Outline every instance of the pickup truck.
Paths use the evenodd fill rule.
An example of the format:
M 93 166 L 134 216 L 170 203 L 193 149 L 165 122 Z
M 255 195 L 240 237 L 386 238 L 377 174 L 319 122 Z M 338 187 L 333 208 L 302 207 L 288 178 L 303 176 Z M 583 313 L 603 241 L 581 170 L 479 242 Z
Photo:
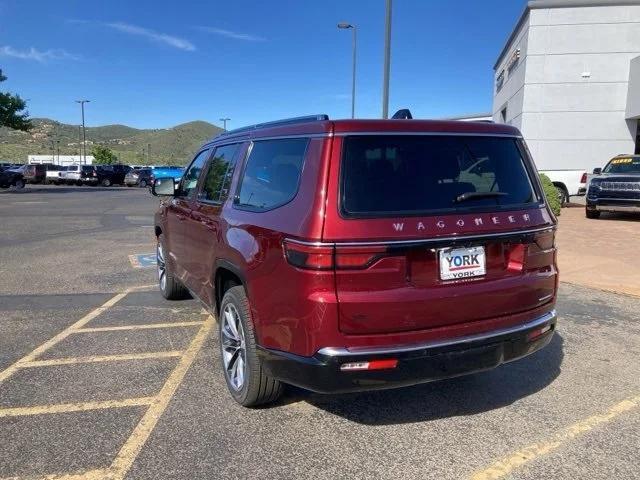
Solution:
M 563 206 L 569 202 L 571 196 L 581 196 L 586 194 L 587 178 L 587 172 L 583 170 L 539 170 L 539 174 L 545 174 L 552 182 L 556 188 L 560 201 Z

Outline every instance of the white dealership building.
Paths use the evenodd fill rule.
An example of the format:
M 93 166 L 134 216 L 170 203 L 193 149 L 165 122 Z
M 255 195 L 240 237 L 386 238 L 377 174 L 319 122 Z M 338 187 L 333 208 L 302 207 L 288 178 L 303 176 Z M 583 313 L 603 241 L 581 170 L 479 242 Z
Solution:
M 601 167 L 616 154 L 640 153 L 640 0 L 530 0 L 494 64 L 495 80 L 492 117 L 494 121 L 510 123 L 522 131 L 539 170 L 558 170 L 581 169 L 590 171 L 595 167 Z

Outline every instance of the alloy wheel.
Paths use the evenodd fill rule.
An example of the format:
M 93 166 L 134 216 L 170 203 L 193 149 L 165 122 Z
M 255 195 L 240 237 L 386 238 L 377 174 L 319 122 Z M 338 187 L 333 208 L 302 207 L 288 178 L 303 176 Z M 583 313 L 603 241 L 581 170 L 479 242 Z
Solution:
M 226 377 L 231 387 L 236 391 L 240 391 L 244 385 L 245 381 L 246 365 L 246 352 L 245 337 L 241 319 L 237 309 L 232 303 L 228 303 L 224 309 L 221 321 L 221 338 L 222 354 Z
M 164 254 L 162 244 L 158 242 L 157 251 L 157 268 L 159 284 L 162 291 L 165 291 L 167 282 L 166 273 L 166 266 Z

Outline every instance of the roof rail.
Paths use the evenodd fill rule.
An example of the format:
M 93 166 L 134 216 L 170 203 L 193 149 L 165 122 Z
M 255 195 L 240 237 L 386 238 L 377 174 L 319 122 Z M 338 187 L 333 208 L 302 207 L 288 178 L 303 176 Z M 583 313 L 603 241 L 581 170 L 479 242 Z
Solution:
M 256 124 L 238 128 L 220 133 L 216 138 L 223 136 L 241 133 L 264 128 L 282 126 L 313 122 L 330 120 L 327 114 L 317 114 L 316 115 L 312 115 L 296 117 L 274 121 Z

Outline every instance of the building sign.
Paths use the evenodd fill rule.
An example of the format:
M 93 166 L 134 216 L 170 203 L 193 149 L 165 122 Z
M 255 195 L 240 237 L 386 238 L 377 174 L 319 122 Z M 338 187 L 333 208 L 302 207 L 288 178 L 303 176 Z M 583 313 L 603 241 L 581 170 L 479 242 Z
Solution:
M 497 92 L 500 91 L 504 83 L 504 70 L 502 70 L 499 74 L 496 79 L 496 90 Z

